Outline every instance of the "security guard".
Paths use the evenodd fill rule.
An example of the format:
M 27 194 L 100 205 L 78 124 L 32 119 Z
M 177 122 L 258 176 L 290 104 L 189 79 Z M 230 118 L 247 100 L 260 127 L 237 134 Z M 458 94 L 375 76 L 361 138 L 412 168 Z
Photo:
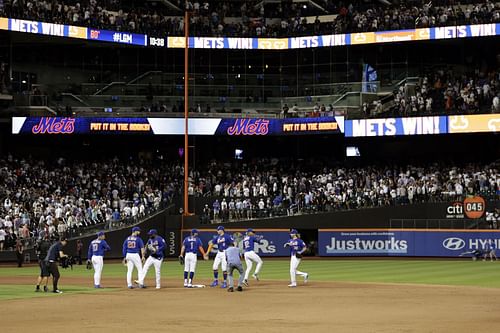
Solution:
M 62 251 L 63 247 L 67 245 L 67 240 L 64 236 L 59 241 L 53 244 L 49 249 L 46 257 L 44 261 L 48 268 L 49 273 L 53 276 L 53 293 L 63 293 L 58 288 L 58 282 L 60 275 L 58 268 L 58 260 L 68 256 Z
M 44 292 L 48 292 L 48 279 L 50 275 L 48 267 L 44 260 L 47 255 L 49 249 L 51 245 L 47 234 L 41 239 L 37 242 L 36 247 L 36 251 L 39 265 L 40 269 L 40 273 L 37 280 L 36 290 L 34 291 L 39 292 L 40 290 L 40 284 L 45 281 L 44 288 Z

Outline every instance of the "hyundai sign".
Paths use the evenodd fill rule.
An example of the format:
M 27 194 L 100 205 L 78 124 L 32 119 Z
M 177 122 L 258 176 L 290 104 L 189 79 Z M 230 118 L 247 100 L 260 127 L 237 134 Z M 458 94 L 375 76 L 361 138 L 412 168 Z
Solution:
M 500 243 L 500 232 L 493 231 L 467 230 L 458 231 L 454 230 L 415 230 L 407 231 L 399 229 L 395 230 L 329 230 L 321 229 L 319 233 L 319 256 L 402 256 L 457 257 L 471 251 L 478 250 L 486 250 L 491 239 L 498 249 Z

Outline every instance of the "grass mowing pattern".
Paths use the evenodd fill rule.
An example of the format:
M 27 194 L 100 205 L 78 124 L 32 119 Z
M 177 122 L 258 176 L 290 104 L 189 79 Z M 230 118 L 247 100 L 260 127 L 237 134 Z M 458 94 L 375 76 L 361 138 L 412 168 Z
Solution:
M 312 281 L 370 282 L 375 283 L 400 283 L 471 286 L 500 288 L 500 262 L 483 262 L 443 260 L 311 260 L 305 259 L 298 269 L 308 272 Z M 67 293 L 96 292 L 100 291 L 92 288 L 93 280 L 92 281 L 93 271 L 89 271 L 83 266 L 74 266 L 74 270 L 66 269 L 60 269 L 62 276 L 60 284 L 62 289 Z M 264 260 L 264 265 L 260 275 L 262 279 L 281 280 L 286 284 L 289 279 L 289 260 Z M 38 297 L 39 294 L 33 292 L 34 284 L 28 287 L 24 285 L 0 285 L 0 299 L 6 299 L 32 297 Z M 13 267 L 1 267 L 0 272 L 0 277 L 28 276 L 33 277 L 34 283 L 38 272 L 38 267 L 17 268 Z M 183 267 L 177 261 L 168 261 L 162 268 L 162 277 L 178 279 L 180 285 L 183 274 Z M 105 263 L 103 277 L 121 278 L 125 287 L 126 268 L 120 263 Z M 206 281 L 212 279 L 212 260 L 206 262 L 199 259 L 195 279 Z M 88 287 L 65 285 L 65 277 L 76 277 L 88 279 Z M 154 283 L 154 267 L 149 270 L 147 278 L 149 283 Z
M 49 292 L 34 292 L 36 286 L 26 285 L 0 285 L 0 301 L 5 300 L 29 298 L 50 297 L 60 297 L 61 295 L 56 294 L 52 293 L 52 288 L 49 284 Z M 95 289 L 90 287 L 86 287 L 69 285 L 65 285 L 63 294 L 75 294 L 88 293 L 101 292 L 101 290 Z M 108 292 L 113 289 L 107 289 Z

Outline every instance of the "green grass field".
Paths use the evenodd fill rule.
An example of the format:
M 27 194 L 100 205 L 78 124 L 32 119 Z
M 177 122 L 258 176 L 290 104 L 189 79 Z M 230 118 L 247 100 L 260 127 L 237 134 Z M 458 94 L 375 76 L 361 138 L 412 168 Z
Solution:
M 304 259 L 299 269 L 310 273 L 310 281 L 332 281 L 374 283 L 400 283 L 473 286 L 481 287 L 500 288 L 500 262 L 487 262 L 432 260 L 310 260 Z M 101 292 L 92 288 L 92 271 L 85 270 L 85 266 L 75 266 L 73 270 L 61 270 L 62 276 L 60 284 L 65 293 L 78 293 Z M 289 281 L 289 260 L 265 260 L 261 275 L 261 279 Z M 14 285 L 0 284 L 0 300 L 43 296 L 44 293 L 34 293 L 32 285 Z M 9 267 L 0 267 L 0 277 L 33 277 L 34 281 L 38 273 L 38 266 L 21 268 Z M 168 278 L 178 278 L 181 283 L 183 268 L 175 261 L 169 261 L 162 266 L 162 276 Z M 118 263 L 105 263 L 103 275 L 105 281 L 106 277 L 119 278 L 125 279 L 126 268 Z M 207 262 L 199 261 L 195 278 L 206 281 L 212 277 L 211 269 L 212 261 Z M 68 277 L 88 278 L 89 287 L 71 285 L 64 280 Z M 154 274 L 153 267 L 148 274 L 148 280 L 152 281 Z M 110 291 L 109 287 L 103 290 Z

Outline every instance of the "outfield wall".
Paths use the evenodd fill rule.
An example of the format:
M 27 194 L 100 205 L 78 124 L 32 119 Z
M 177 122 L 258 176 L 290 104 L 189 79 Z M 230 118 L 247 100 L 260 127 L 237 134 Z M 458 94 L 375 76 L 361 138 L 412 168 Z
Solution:
M 500 244 L 500 231 L 494 230 L 438 230 L 392 229 L 383 230 L 379 229 L 367 229 L 363 230 L 355 229 L 319 229 L 318 234 L 318 248 L 320 256 L 373 256 L 436 257 L 457 257 L 471 251 L 478 250 L 485 250 L 488 246 L 487 242 L 491 239 L 497 249 Z

